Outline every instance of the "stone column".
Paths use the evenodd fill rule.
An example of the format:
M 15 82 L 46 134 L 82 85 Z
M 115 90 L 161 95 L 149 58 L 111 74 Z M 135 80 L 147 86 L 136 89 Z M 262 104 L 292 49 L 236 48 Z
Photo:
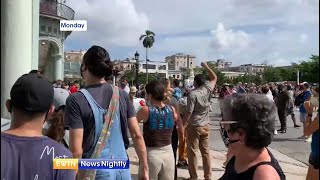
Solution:
M 56 55 L 52 58 L 54 58 L 54 68 L 55 66 L 54 70 L 55 68 L 54 73 L 54 77 L 55 79 L 53 80 L 59 80 L 57 79 L 63 80 L 63 75 L 62 77 L 63 71 L 63 62 L 62 57 L 63 59 L 62 55 Z
M 40 1 L 38 0 L 32 0 L 33 12 L 33 18 L 32 25 L 33 29 L 32 46 L 32 69 L 38 69 L 39 57 L 39 21 Z
M 34 22 L 33 21 L 33 5 L 32 1 L 10 0 L 1 0 L 1 67 L 1 117 L 6 118 L 10 118 L 5 106 L 5 102 L 10 96 L 10 91 L 12 86 L 17 79 L 22 75 L 29 72 L 31 69 L 32 64 L 33 26 Z

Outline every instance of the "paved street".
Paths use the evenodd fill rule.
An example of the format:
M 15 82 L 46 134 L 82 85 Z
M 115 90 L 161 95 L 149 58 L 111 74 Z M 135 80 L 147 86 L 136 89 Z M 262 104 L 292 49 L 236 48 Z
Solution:
M 299 128 L 294 128 L 291 116 L 287 116 L 287 133 L 283 134 L 279 133 L 275 136 L 273 141 L 270 147 L 296 160 L 308 165 L 308 161 L 310 152 L 310 148 L 311 144 L 302 140 L 298 139 L 303 133 L 302 125 L 299 120 L 299 112 L 295 110 L 295 115 L 297 120 L 297 124 L 302 126 Z M 210 119 L 211 119 L 210 123 L 211 127 L 210 138 L 210 149 L 217 151 L 226 151 L 225 145 L 223 143 L 221 138 L 220 133 L 219 121 L 221 121 L 219 104 L 217 98 L 213 98 L 212 107 L 213 112 L 210 112 Z M 276 129 L 280 129 L 280 124 L 281 123 L 277 122 Z M 142 124 L 139 125 L 142 131 Z
M 287 179 L 294 180 L 304 180 L 306 176 L 308 164 L 308 160 L 310 151 L 310 143 L 297 139 L 298 137 L 302 135 L 302 127 L 298 128 L 293 128 L 293 123 L 290 116 L 287 119 L 288 128 L 286 134 L 279 134 L 275 136 L 274 140 L 270 146 L 270 150 L 279 162 L 283 170 L 286 175 Z M 224 169 L 222 168 L 222 164 L 225 159 L 226 149 L 223 143 L 219 132 L 220 128 L 218 123 L 221 119 L 220 114 L 220 110 L 218 100 L 214 97 L 212 105 L 212 112 L 210 112 L 211 121 L 210 122 L 211 127 L 210 139 L 211 159 L 213 171 L 213 179 L 217 179 L 223 175 Z M 133 148 L 131 147 L 127 150 L 130 158 L 130 167 L 133 179 L 137 179 L 138 159 Z M 181 179 L 189 177 L 188 169 L 184 168 L 178 168 L 178 179 Z M 198 153 L 199 177 L 203 177 L 202 164 L 199 152 Z M 299 113 L 300 112 L 296 111 L 296 117 L 299 122 Z M 279 129 L 279 121 L 277 124 L 277 129 Z M 142 124 L 139 125 L 142 131 Z
M 296 138 L 302 135 L 303 131 L 302 127 L 298 128 L 294 128 L 291 116 L 287 116 L 287 123 L 288 127 L 287 129 L 287 133 L 283 134 L 279 134 L 275 136 L 273 141 L 270 147 L 282 153 L 303 163 L 308 165 L 308 161 L 310 152 L 310 143 L 304 141 Z M 212 108 L 213 112 L 210 113 L 211 119 L 210 126 L 211 124 L 210 146 L 212 150 L 221 151 L 227 150 L 226 149 L 221 139 L 218 121 L 222 119 L 219 116 L 220 110 L 217 98 L 213 98 Z M 298 123 L 297 124 L 302 126 L 299 120 L 299 112 L 295 110 L 295 115 Z M 281 123 L 277 122 L 277 129 L 280 129 L 280 124 Z

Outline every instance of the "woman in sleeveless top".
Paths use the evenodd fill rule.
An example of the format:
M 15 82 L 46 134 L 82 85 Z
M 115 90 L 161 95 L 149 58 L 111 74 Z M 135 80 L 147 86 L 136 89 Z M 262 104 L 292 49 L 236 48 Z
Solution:
M 319 87 L 318 87 L 313 91 L 313 95 L 310 100 L 306 101 L 304 104 L 304 106 L 308 114 L 306 120 L 306 124 L 304 128 L 304 136 L 308 136 L 312 135 L 311 147 L 311 151 L 309 159 L 309 167 L 306 180 L 315 180 L 319 179 L 319 108 L 318 111 L 317 115 L 312 121 L 313 112 L 313 108 L 315 107 L 319 107 Z
M 175 164 L 174 159 L 171 143 L 172 134 L 175 122 L 178 118 L 175 108 L 171 106 L 164 103 L 166 99 L 165 94 L 165 87 L 161 82 L 157 81 L 150 81 L 146 86 L 146 95 L 149 102 L 149 106 L 145 106 L 141 108 L 137 115 L 138 122 L 143 121 L 143 134 L 147 149 L 148 160 L 149 170 L 149 176 L 150 180 L 174 180 L 174 168 Z
M 267 147 L 272 141 L 274 129 L 275 129 L 274 124 L 278 116 L 276 105 L 264 95 L 254 94 L 238 94 L 226 97 L 222 103 L 221 107 L 223 114 L 223 119 L 220 123 L 221 127 L 221 133 L 223 141 L 234 156 L 230 160 L 226 166 L 225 174 L 219 180 L 258 180 L 262 179 L 269 180 L 286 180 L 285 176 L 278 162 L 272 154 L 267 148 Z

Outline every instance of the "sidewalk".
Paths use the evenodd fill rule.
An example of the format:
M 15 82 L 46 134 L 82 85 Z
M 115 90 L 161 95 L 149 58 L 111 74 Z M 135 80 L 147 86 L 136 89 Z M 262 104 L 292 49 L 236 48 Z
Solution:
M 291 180 L 305 180 L 308 167 L 303 163 L 302 163 L 279 152 L 273 149 L 269 148 L 269 149 L 277 159 L 286 175 L 286 179 Z M 224 151 L 214 151 L 210 150 L 211 152 L 212 171 L 213 177 L 212 175 L 212 180 L 216 180 L 222 176 L 224 172 L 222 165 L 225 160 L 225 156 L 226 152 Z M 138 158 L 133 147 L 130 147 L 127 152 L 130 158 L 130 168 L 133 180 L 137 180 L 138 166 Z M 178 168 L 178 180 L 189 177 L 189 174 L 187 168 L 184 169 Z M 198 162 L 199 166 L 198 175 L 200 179 L 203 179 L 202 161 L 200 153 L 198 153 Z

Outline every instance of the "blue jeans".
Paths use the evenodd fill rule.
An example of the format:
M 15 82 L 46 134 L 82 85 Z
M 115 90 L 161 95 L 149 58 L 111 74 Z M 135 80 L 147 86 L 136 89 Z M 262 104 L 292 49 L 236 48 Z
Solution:
M 97 171 L 95 180 L 131 180 L 131 178 L 130 169 L 108 169 L 106 170 L 99 170 Z

